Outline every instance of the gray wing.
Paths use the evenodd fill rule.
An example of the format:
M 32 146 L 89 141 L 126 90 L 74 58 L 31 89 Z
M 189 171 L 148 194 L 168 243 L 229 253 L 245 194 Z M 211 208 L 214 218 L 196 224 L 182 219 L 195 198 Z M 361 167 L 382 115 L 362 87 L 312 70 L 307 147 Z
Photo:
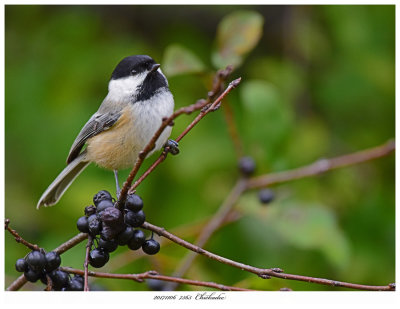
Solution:
M 76 138 L 70 150 L 67 160 L 67 164 L 73 161 L 80 153 L 82 148 L 88 139 L 104 131 L 109 129 L 119 118 L 121 114 L 117 112 L 99 113 L 97 112 L 92 116 L 82 129 Z

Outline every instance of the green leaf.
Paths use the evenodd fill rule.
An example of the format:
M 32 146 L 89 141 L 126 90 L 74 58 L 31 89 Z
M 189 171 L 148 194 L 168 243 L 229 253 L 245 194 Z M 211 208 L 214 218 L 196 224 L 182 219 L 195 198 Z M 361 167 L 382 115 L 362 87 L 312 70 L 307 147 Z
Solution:
M 216 49 L 213 53 L 212 60 L 215 67 L 220 68 L 226 67 L 229 63 L 230 64 L 237 68 L 243 62 L 244 56 L 252 50 L 257 44 L 262 34 L 264 19 L 259 13 L 252 11 L 235 11 L 224 18 L 218 26 L 216 40 Z
M 317 205 L 301 205 L 297 204 L 282 204 L 277 206 L 266 219 L 268 225 L 274 229 L 278 233 L 289 243 L 297 247 L 304 249 L 317 249 L 321 251 L 332 264 L 339 268 L 345 267 L 348 264 L 350 256 L 348 241 L 340 228 L 337 224 L 334 213 L 328 208 Z
M 167 47 L 164 55 L 163 64 L 163 70 L 166 75 L 170 77 L 175 75 L 191 73 L 196 73 L 201 72 L 205 70 L 205 66 L 199 58 L 189 50 L 181 45 L 174 44 Z
M 278 146 L 289 132 L 292 124 L 293 115 L 293 111 L 284 99 L 279 89 L 274 84 L 261 80 L 249 80 L 241 85 L 240 90 L 240 95 L 241 101 L 244 107 L 243 126 L 244 136 L 247 136 L 248 141 L 264 145 L 266 149 L 270 151 Z

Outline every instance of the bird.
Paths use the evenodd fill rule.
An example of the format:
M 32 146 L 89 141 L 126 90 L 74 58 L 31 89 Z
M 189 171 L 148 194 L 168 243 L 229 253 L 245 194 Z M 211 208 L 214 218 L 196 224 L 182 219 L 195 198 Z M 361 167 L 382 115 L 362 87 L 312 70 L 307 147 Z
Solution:
M 51 206 L 57 203 L 65 192 L 80 173 L 92 162 L 103 168 L 114 171 L 117 190 L 119 195 L 118 170 L 129 168 L 134 165 L 140 152 L 148 143 L 161 125 L 164 118 L 172 115 L 174 108 L 174 99 L 169 87 L 168 80 L 161 70 L 160 65 L 154 59 L 147 55 L 134 55 L 123 58 L 114 69 L 108 84 L 108 93 L 97 110 L 84 125 L 71 146 L 67 160 L 67 165 L 43 193 L 38 202 L 37 209 L 43 206 Z M 164 146 L 170 136 L 172 127 L 167 126 L 156 142 L 154 149 L 148 153 L 147 157 Z

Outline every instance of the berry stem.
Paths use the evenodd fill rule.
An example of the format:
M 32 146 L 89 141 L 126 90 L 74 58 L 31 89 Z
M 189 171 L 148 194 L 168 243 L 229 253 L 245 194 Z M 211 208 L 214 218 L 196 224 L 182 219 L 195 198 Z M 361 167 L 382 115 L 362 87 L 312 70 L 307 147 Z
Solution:
M 88 276 L 89 255 L 89 254 L 93 244 L 93 240 L 92 236 L 88 235 L 88 239 L 86 247 L 86 252 L 84 264 L 84 291 L 89 291 Z
M 24 245 L 30 249 L 36 251 L 40 251 L 41 248 L 35 244 L 32 244 L 27 241 L 20 236 L 15 230 L 9 227 L 10 220 L 9 219 L 5 219 L 5 229 L 9 231 L 14 237 L 16 241 L 16 242 L 20 243 Z

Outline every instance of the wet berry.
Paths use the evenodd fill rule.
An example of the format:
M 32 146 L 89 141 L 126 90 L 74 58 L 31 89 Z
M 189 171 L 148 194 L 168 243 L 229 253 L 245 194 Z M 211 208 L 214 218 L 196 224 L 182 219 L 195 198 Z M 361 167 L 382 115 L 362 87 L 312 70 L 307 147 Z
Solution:
M 103 200 L 99 202 L 97 206 L 97 213 L 99 213 L 103 211 L 107 208 L 112 207 L 114 206 L 113 202 L 110 200 Z
M 98 241 L 98 246 L 109 252 L 109 253 L 115 251 L 117 249 L 118 245 L 117 241 L 113 240 L 104 240 L 100 238 L 99 243 Z
M 48 274 L 52 281 L 52 283 L 53 289 L 57 290 L 61 290 L 62 288 L 67 286 L 69 280 L 69 276 L 68 273 L 65 272 L 60 270 L 54 270 Z
M 101 227 L 101 222 L 97 216 L 98 215 L 91 215 L 88 219 L 88 225 L 89 233 L 93 236 L 94 236 L 100 233 Z
M 142 248 L 145 253 L 151 255 L 153 255 L 159 252 L 160 248 L 160 244 L 155 240 L 154 239 L 151 239 L 147 240 L 143 243 Z
M 27 270 L 28 266 L 28 265 L 25 259 L 23 258 L 21 258 L 16 261 L 15 267 L 18 272 L 23 272 Z
M 145 221 L 145 215 L 143 211 L 141 210 L 137 212 L 129 211 L 127 211 L 124 218 L 125 223 L 133 227 L 140 227 Z
M 42 252 L 38 251 L 33 251 L 29 253 L 26 258 L 26 261 L 30 268 L 35 271 L 40 272 L 43 270 L 46 263 L 46 259 L 44 254 Z
M 27 270 L 25 270 L 24 275 L 26 279 L 27 280 L 31 282 L 35 282 L 40 279 L 41 275 L 42 277 L 42 272 L 33 270 L 29 266 Z
M 132 237 L 134 233 L 132 227 L 128 226 L 127 226 L 125 230 L 119 234 L 118 235 L 116 238 L 117 243 L 122 246 L 127 244 L 128 242 Z
M 131 239 L 130 239 L 128 243 L 128 247 L 132 250 L 136 250 L 140 248 L 142 246 L 146 239 L 145 240 L 145 235 L 143 231 L 137 229 L 133 231 L 133 235 Z
M 275 195 L 273 191 L 269 189 L 263 189 L 259 191 L 258 195 L 259 199 L 262 204 L 267 204 L 273 201 L 275 197 Z
M 123 225 L 123 215 L 120 210 L 114 207 L 109 207 L 102 211 L 99 215 L 99 216 L 102 222 L 110 226 L 116 226 Z M 102 204 L 103 202 L 99 203 Z
M 89 232 L 88 223 L 88 218 L 85 216 L 81 217 L 80 217 L 77 222 L 77 227 L 79 231 L 83 233 L 87 233 Z
M 71 291 L 83 291 L 84 287 L 83 279 L 82 281 L 81 281 L 75 277 L 73 279 L 69 280 L 66 290 Z
M 75 276 L 71 279 L 76 280 L 80 281 L 83 285 L 84 281 L 84 277 L 80 275 L 75 274 Z
M 130 194 L 126 199 L 125 203 L 125 207 L 130 210 L 136 212 L 140 211 L 143 207 L 143 201 L 140 196 L 139 196 L 135 194 Z
M 112 200 L 112 196 L 111 195 L 108 191 L 104 190 L 101 190 L 103 191 L 99 191 L 93 198 L 93 202 L 97 207 L 100 202 L 100 201 L 105 200 Z
M 52 252 L 48 252 L 45 256 L 46 260 L 45 270 L 48 272 L 50 272 L 54 270 L 60 266 L 61 262 L 61 258 L 59 254 L 53 251 Z
M 248 176 L 252 175 L 254 173 L 256 166 L 255 161 L 250 157 L 242 157 L 239 161 L 239 169 L 243 175 Z
M 100 248 L 97 248 L 90 251 L 89 256 L 89 261 L 90 265 L 96 268 L 98 268 L 102 267 L 108 262 L 109 258 L 109 253 L 106 251 Z

